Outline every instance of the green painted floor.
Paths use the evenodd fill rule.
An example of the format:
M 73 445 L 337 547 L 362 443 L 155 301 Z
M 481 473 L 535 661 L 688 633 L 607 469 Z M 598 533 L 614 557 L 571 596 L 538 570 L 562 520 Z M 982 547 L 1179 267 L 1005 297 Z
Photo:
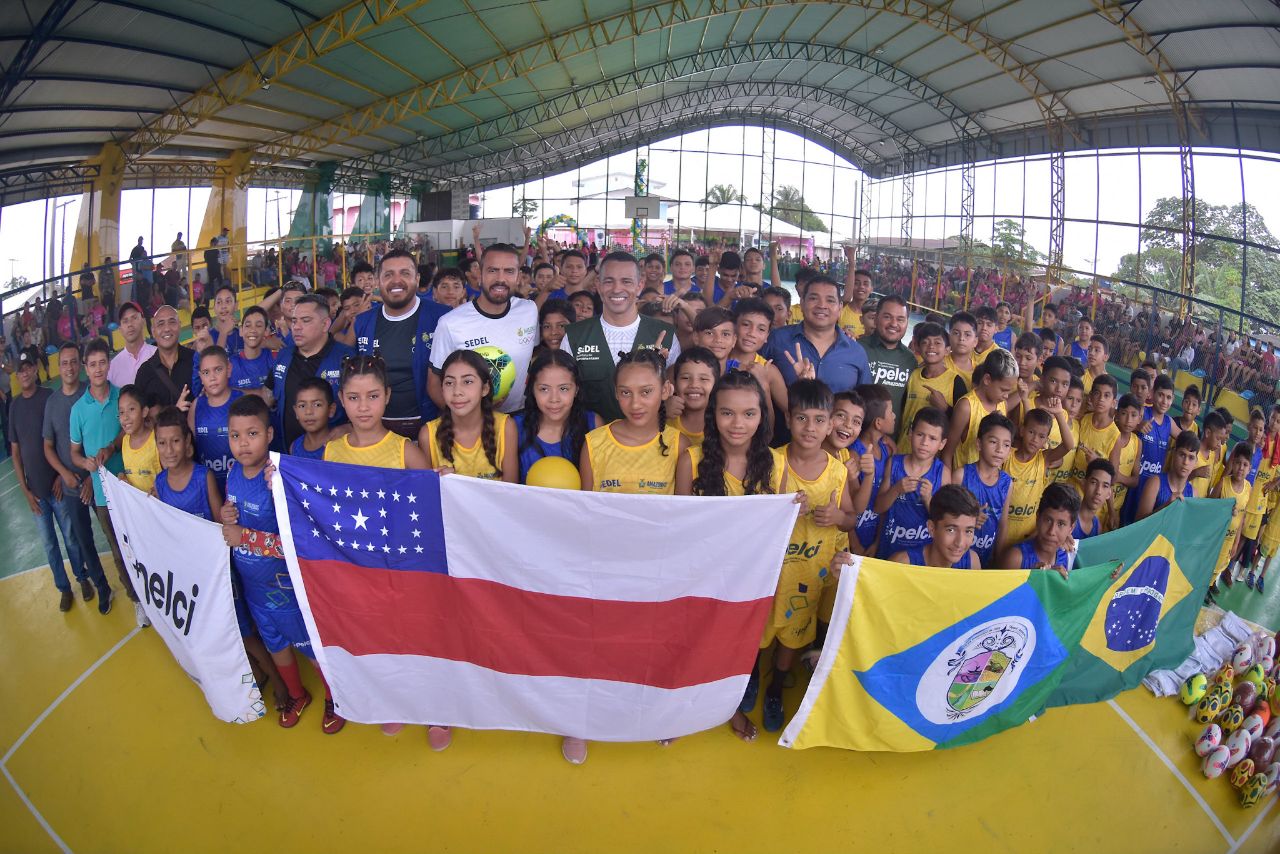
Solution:
M 37 525 L 18 487 L 11 458 L 5 458 L 0 464 L 0 578 L 36 568 L 47 566 L 48 562 Z M 108 545 L 95 518 L 93 524 L 97 549 L 101 553 L 108 550 Z

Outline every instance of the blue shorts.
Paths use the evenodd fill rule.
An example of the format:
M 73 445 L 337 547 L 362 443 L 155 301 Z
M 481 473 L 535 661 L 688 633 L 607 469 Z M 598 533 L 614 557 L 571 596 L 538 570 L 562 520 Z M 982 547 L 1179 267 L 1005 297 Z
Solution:
M 309 635 L 303 618 L 295 600 L 289 595 L 290 603 L 286 605 L 275 603 L 246 591 L 246 608 L 267 650 L 274 654 L 291 646 L 310 658 L 314 658 Z

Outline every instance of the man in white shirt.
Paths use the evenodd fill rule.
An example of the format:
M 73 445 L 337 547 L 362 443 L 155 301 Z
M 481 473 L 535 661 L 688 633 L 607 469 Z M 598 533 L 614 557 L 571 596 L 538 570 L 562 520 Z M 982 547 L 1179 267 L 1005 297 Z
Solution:
M 484 249 L 480 262 L 480 293 L 472 302 L 461 305 L 442 317 L 437 325 L 431 346 L 432 369 L 428 382 L 428 394 L 437 406 L 443 407 L 442 374 L 444 361 L 455 350 L 471 348 L 490 363 L 494 408 L 506 413 L 519 412 L 523 407 L 527 373 L 539 332 L 538 309 L 534 302 L 514 296 L 519 276 L 520 251 L 507 244 L 494 244 Z
M 110 360 L 107 378 L 111 385 L 120 388 L 134 383 L 139 367 L 157 352 L 157 348 L 145 340 L 146 326 L 141 307 L 135 302 L 126 302 L 119 307 L 119 328 L 126 346 Z

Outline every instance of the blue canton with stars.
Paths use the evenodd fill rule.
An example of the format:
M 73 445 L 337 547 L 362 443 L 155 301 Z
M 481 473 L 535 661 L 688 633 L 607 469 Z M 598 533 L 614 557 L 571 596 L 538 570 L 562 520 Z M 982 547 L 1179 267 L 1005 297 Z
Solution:
M 434 472 L 374 468 L 280 456 L 279 472 L 285 491 L 295 550 L 300 560 L 341 561 L 365 567 L 407 571 L 448 573 L 440 498 L 440 476 Z

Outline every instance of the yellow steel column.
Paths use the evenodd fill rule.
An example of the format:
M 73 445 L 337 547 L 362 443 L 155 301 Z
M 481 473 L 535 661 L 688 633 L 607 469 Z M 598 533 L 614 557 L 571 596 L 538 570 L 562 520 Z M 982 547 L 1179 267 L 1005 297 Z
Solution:
M 212 240 L 221 234 L 222 228 L 227 228 L 230 254 L 229 265 L 237 271 L 242 270 L 246 262 L 246 250 L 247 230 L 246 222 L 248 178 L 251 152 L 247 150 L 232 152 L 230 157 L 218 162 L 217 177 L 214 178 L 202 225 L 197 240 L 191 246 L 193 268 L 196 263 L 203 264 L 203 252 L 210 247 Z M 230 278 L 230 270 L 223 272 L 224 278 Z
M 82 196 L 69 270 L 72 274 L 87 263 L 93 266 L 101 265 L 107 256 L 117 262 L 120 243 L 119 229 L 121 192 L 125 168 L 125 160 L 121 149 L 116 143 L 106 143 L 98 155 L 86 161 L 86 165 L 97 165 L 100 172 Z

